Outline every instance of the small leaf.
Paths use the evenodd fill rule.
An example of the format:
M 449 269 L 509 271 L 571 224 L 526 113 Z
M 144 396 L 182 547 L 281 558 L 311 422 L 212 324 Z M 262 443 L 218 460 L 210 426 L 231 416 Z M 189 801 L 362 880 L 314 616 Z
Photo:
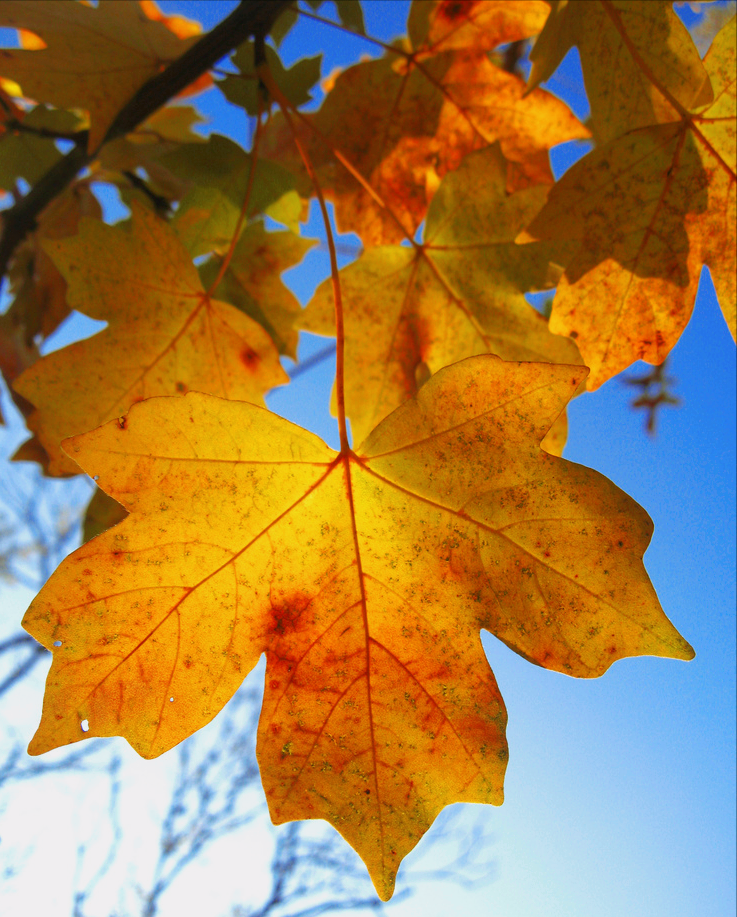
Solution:
M 213 295 L 217 298 L 232 304 L 259 323 L 270 335 L 279 352 L 296 360 L 298 335 L 294 325 L 295 318 L 302 312 L 299 302 L 279 278 L 284 271 L 296 265 L 315 244 L 317 240 L 306 239 L 289 232 L 267 232 L 260 221 L 245 228 L 234 251 L 228 268 Z M 214 259 L 201 266 L 199 271 L 204 287 L 209 288 L 220 270 L 220 260 Z
M 181 180 L 181 202 L 172 224 L 193 257 L 213 251 L 222 251 L 228 247 L 239 219 L 249 181 L 252 157 L 229 138 L 213 134 L 206 143 L 164 155 L 158 161 L 162 168 L 169 170 Z M 249 218 L 263 212 L 296 229 L 302 210 L 301 202 L 294 192 L 295 182 L 293 177 L 282 165 L 258 158 L 248 210 Z
M 267 44 L 265 48 L 266 60 L 270 71 L 279 88 L 294 106 L 298 107 L 310 101 L 312 97 L 310 91 L 320 80 L 322 54 L 312 57 L 302 58 L 289 68 L 284 67 L 277 53 Z M 259 82 L 255 72 L 254 53 L 254 43 L 250 40 L 239 47 L 232 59 L 241 74 L 227 77 L 215 83 L 230 102 L 245 109 L 248 114 L 255 116 L 258 112 L 258 102 Z

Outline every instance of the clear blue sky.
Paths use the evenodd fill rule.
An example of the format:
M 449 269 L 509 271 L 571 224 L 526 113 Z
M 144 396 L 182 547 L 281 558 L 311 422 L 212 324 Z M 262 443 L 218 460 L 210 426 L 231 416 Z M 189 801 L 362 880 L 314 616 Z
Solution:
M 692 663 L 650 658 L 620 660 L 600 680 L 575 680 L 531 666 L 488 634 L 483 641 L 509 711 L 510 758 L 504 807 L 487 809 L 496 866 L 496 880 L 478 890 L 463 892 L 453 885 L 431 885 L 408 902 L 387 908 L 392 915 L 436 917 L 461 912 L 473 917 L 731 917 L 735 909 L 735 347 L 720 313 L 708 271 L 703 272 L 693 317 L 668 364 L 683 406 L 661 411 L 655 439 L 643 433 L 643 417 L 628 406 L 633 392 L 616 379 L 580 398 L 570 408 L 570 435 L 565 457 L 603 472 L 644 506 L 655 522 L 655 536 L 644 560 L 665 611 L 697 651 Z M 335 425 L 327 413 L 333 368 L 329 359 L 268 398 L 271 408 L 336 443 Z M 353 62 L 372 47 L 335 31 L 303 24 L 281 46 L 285 61 L 324 51 L 323 74 Z M 408 4 L 401 0 L 366 3 L 367 31 L 385 40 L 403 32 Z M 587 106 L 574 52 L 550 85 L 582 116 Z M 212 92 L 200 100 L 215 129 L 244 141 L 245 121 Z M 288 277 L 302 301 L 328 273 L 326 254 L 318 251 Z M 213 25 L 235 6 L 235 2 L 171 2 L 160 5 Z M 162 914 L 186 913 L 186 882 L 162 900 Z M 233 870 L 251 853 L 232 837 L 219 856 L 232 856 Z M 306 337 L 300 348 L 303 357 L 322 347 L 325 341 Z M 558 152 L 553 159 L 556 168 L 566 167 L 567 155 Z M 319 222 L 312 219 L 309 234 L 319 233 Z

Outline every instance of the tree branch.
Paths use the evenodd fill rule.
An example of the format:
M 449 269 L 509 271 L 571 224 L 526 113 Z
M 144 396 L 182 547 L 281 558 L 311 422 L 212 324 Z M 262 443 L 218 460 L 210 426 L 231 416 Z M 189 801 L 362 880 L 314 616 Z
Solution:
M 121 110 L 107 132 L 103 144 L 115 139 L 131 131 L 173 97 L 207 71 L 219 60 L 252 35 L 266 35 L 281 12 L 290 4 L 291 0 L 241 0 L 238 8 L 188 50 L 140 88 Z M 37 218 L 43 209 L 67 187 L 78 173 L 94 158 L 96 150 L 89 154 L 86 148 L 86 137 L 80 137 L 74 147 L 46 173 L 23 199 L 3 213 L 3 231 L 0 240 L 0 283 L 5 275 L 8 264 L 16 247 L 35 226 Z

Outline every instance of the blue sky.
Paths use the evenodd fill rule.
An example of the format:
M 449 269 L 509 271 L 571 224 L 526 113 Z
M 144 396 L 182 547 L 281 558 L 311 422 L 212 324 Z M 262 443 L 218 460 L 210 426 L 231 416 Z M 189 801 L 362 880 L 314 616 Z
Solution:
M 488 634 L 483 643 L 508 708 L 510 757 L 504 806 L 483 813 L 492 835 L 495 881 L 466 893 L 450 883 L 429 885 L 408 902 L 388 907 L 388 914 L 439 917 L 452 912 L 499 917 L 723 917 L 734 914 L 735 812 L 735 347 L 720 311 L 707 269 L 703 271 L 693 317 L 668 363 L 682 406 L 660 411 L 656 438 L 645 435 L 642 415 L 629 407 L 634 392 L 617 379 L 577 399 L 570 409 L 570 436 L 564 457 L 599 470 L 637 500 L 655 520 L 655 534 L 644 561 L 666 613 L 697 651 L 692 663 L 648 658 L 623 659 L 599 680 L 576 680 L 529 665 Z M 334 365 L 327 359 L 269 398 L 269 407 L 336 443 L 335 426 L 327 411 Z M 303 25 L 284 40 L 284 60 L 324 51 L 323 74 L 352 62 L 371 46 L 331 29 Z M 402 33 L 408 4 L 399 0 L 365 4 L 368 31 L 385 40 Z M 212 92 L 197 102 L 211 116 L 213 129 L 242 140 L 248 135 L 244 117 Z M 585 96 L 574 51 L 548 87 L 568 100 L 578 115 L 586 114 Z M 317 252 L 289 274 L 288 281 L 303 299 L 327 274 L 327 255 Z M 235 6 L 234 2 L 171 2 L 160 5 L 213 25 Z M 258 840 L 233 837 L 220 849 L 220 871 L 256 855 Z M 162 914 L 185 913 L 195 899 L 190 880 L 185 875 L 162 902 Z M 324 340 L 304 337 L 300 354 L 305 357 L 324 346 Z M 560 151 L 552 158 L 557 170 L 567 167 L 571 154 Z M 139 762 L 135 773 L 158 773 L 155 763 Z M 313 217 L 307 234 L 320 231 Z M 431 853 L 442 861 L 442 844 Z M 630 373 L 648 370 L 640 363 Z

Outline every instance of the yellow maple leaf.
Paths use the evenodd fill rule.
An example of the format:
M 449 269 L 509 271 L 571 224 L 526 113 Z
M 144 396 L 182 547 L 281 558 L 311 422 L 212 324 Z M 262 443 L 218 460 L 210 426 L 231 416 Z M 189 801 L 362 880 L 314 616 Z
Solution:
M 155 395 L 183 393 L 192 389 L 260 403 L 266 390 L 287 381 L 275 347 L 265 329 L 232 305 L 209 298 L 188 253 L 166 223 L 135 203 L 131 230 L 82 219 L 79 234 L 73 238 L 43 241 L 44 247 L 66 280 L 68 305 L 90 317 L 108 322 L 108 327 L 95 336 L 50 353 L 24 372 L 14 383 L 17 391 L 37 408 L 27 421 L 51 459 L 48 472 L 53 475 L 76 473 L 78 469 L 61 451 L 60 440 L 124 413 L 133 402 Z
M 538 444 L 586 373 L 580 366 L 504 362 L 487 354 L 442 369 L 373 432 L 361 449 L 336 453 L 312 434 L 255 406 L 197 393 L 137 403 L 123 420 L 66 441 L 65 448 L 131 515 L 69 556 L 28 609 L 23 626 L 53 653 L 41 723 L 29 749 L 34 754 L 92 736 L 122 735 L 145 758 L 160 754 L 215 717 L 265 651 L 268 659 L 257 750 L 262 779 L 274 822 L 321 817 L 331 822 L 364 858 L 381 898 L 390 897 L 398 865 L 445 805 L 462 800 L 500 804 L 507 754 L 504 705 L 483 653 L 478 631 L 488 629 L 527 660 L 571 675 L 596 677 L 622 656 L 644 654 L 690 659 L 694 652 L 663 614 L 641 560 L 653 527 L 646 513 L 602 475 L 544 453 Z
M 604 143 L 629 130 L 677 119 L 680 106 L 688 110 L 708 103 L 712 96 L 708 76 L 690 34 L 672 8 L 672 0 L 552 0 L 550 15 L 530 54 L 532 65 L 528 85 L 534 88 L 551 76 L 572 46 L 578 47 L 587 95 L 591 106 L 593 132 L 597 142 Z
M 682 119 L 633 130 L 593 151 L 573 166 L 552 189 L 547 204 L 518 240 L 578 241 L 574 257 L 561 259 L 567 265 L 557 291 L 550 322 L 551 331 L 574 337 L 591 372 L 589 387 L 594 389 L 638 359 L 661 364 L 680 336 L 691 315 L 702 264 L 710 266 L 724 315 L 735 337 L 735 129 L 737 109 L 735 94 L 735 28 L 733 19 L 718 35 L 704 62 L 716 91 L 713 102 L 696 113 L 683 112 Z M 608 302 L 606 314 L 602 314 L 601 301 Z
M 196 39 L 193 31 L 200 28 L 193 23 L 187 28 L 182 17 L 164 17 L 150 0 L 143 4 L 113 0 L 101 0 L 96 8 L 86 4 L 53 0 L 34 0 L 33 4 L 21 0 L 0 0 L 0 25 L 29 31 L 40 38 L 44 47 L 36 49 L 4 49 L 0 58 L 0 71 L 3 76 L 18 82 L 26 96 L 64 108 L 84 108 L 90 113 L 89 151 L 97 150 L 119 111 L 139 88 L 187 50 Z

